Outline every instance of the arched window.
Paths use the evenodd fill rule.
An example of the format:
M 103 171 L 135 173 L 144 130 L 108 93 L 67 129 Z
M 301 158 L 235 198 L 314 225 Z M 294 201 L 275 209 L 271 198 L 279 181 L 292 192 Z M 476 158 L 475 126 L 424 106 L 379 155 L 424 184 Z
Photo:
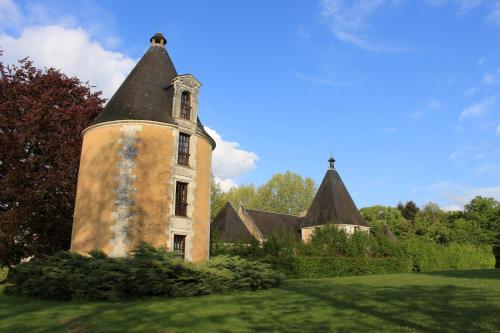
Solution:
M 191 114 L 191 100 L 189 92 L 185 91 L 181 93 L 181 104 L 180 117 L 187 120 L 190 120 Z

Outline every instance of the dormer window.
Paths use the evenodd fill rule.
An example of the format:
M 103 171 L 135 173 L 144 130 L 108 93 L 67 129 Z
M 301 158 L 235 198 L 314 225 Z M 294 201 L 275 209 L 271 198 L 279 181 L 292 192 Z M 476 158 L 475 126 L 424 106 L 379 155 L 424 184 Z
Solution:
M 190 120 L 191 116 L 191 100 L 189 92 L 185 91 L 181 93 L 181 104 L 180 117 L 183 119 Z

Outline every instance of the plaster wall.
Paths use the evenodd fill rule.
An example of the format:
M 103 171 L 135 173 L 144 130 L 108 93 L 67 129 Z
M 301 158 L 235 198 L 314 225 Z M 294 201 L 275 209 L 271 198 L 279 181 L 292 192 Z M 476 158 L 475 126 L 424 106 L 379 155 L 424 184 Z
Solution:
M 72 237 L 71 250 L 83 253 L 99 248 L 111 256 L 124 256 L 140 242 L 144 241 L 156 247 L 165 246 L 168 250 L 173 247 L 173 234 L 186 234 L 186 259 L 194 261 L 208 259 L 210 178 L 212 146 L 206 140 L 192 132 L 191 167 L 182 167 L 177 165 L 177 143 L 179 131 L 176 127 L 149 122 L 135 122 L 125 121 L 104 124 L 88 129 L 84 134 L 78 182 Z M 188 217 L 174 216 L 175 184 L 176 179 L 188 182 Z
M 344 230 L 348 235 L 352 235 L 356 230 L 360 230 L 365 232 L 369 232 L 369 227 L 355 225 L 341 224 L 332 224 L 334 225 L 338 228 Z M 303 228 L 301 228 L 301 233 L 303 242 L 308 243 L 311 239 L 316 229 L 319 228 L 323 227 L 323 225 L 318 225 L 320 226 L 315 226 Z

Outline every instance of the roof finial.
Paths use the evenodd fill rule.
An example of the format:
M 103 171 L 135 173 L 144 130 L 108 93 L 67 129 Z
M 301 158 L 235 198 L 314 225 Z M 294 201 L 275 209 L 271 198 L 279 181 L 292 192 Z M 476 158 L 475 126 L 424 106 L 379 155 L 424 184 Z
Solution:
M 164 47 L 166 45 L 167 41 L 163 35 L 162 33 L 158 32 L 150 38 L 151 45 L 153 46 L 157 45 L 158 46 L 162 46 Z
M 329 169 L 334 170 L 335 168 L 334 166 L 335 160 L 331 154 L 330 153 L 330 158 L 328 159 L 329 165 Z

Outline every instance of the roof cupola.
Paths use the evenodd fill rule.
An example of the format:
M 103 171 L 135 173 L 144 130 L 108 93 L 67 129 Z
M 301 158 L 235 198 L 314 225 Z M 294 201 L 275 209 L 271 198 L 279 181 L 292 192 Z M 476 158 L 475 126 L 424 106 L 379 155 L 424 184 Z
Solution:
M 329 160 L 328 158 L 329 165 L 329 169 L 333 170 L 335 169 L 334 164 L 336 160 L 334 159 L 332 155 L 331 154 Z
M 162 33 L 158 32 L 150 38 L 151 46 L 165 46 L 167 42 L 166 38 L 164 37 Z

